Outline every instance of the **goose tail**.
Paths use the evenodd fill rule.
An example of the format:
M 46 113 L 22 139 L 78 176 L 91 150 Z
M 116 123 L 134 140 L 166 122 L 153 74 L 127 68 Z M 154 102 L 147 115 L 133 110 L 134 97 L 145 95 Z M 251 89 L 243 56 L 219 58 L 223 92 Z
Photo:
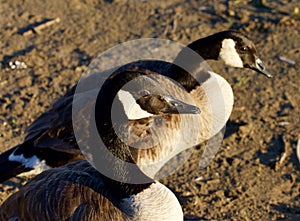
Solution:
M 31 170 L 33 169 L 25 167 L 22 163 L 15 161 L 13 161 L 9 160 L 9 156 L 19 147 L 17 146 L 13 148 L 12 148 L 1 154 L 0 155 L 0 183 L 2 183 L 7 180 L 20 174 L 24 172 L 26 172 Z

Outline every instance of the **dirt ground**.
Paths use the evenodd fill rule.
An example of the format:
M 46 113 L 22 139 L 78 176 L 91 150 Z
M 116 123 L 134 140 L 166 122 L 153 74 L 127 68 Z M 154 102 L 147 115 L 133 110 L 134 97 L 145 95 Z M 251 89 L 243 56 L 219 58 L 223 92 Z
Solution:
M 175 40 L 184 44 L 213 33 L 227 29 L 237 29 L 242 31 L 255 42 L 261 58 L 275 77 L 268 79 L 249 70 L 234 69 L 212 64 L 213 69 L 227 79 L 233 87 L 235 98 L 234 110 L 227 125 L 226 136 L 218 153 L 207 168 L 198 170 L 199 155 L 202 149 L 197 147 L 188 162 L 171 176 L 161 181 L 175 192 L 181 202 L 185 215 L 217 220 L 300 220 L 300 166 L 296 153 L 297 142 L 300 137 L 300 77 L 299 73 L 300 61 L 300 23 L 299 0 L 265 1 L 242 1 L 238 0 L 226 1 L 180 0 L 170 1 L 75 0 L 59 1 L 19 0 L 4 1 L 0 0 L 0 59 L 1 63 L 0 80 L 0 152 L 22 142 L 26 127 L 52 104 L 54 100 L 65 93 L 76 82 L 92 60 L 105 50 L 119 43 L 129 40 L 148 37 L 156 37 Z M 24 180 L 13 178 L 0 187 L 0 203 L 19 187 Z M 60 18 L 60 22 L 35 32 L 30 31 L 48 19 Z M 14 69 L 11 62 L 23 61 L 28 67 Z

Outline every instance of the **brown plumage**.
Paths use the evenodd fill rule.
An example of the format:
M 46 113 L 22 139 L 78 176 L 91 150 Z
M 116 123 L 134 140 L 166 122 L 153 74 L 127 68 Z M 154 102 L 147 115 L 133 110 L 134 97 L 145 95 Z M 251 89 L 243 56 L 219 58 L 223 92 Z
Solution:
M 34 180 L 23 187 L 22 191 L 18 192 L 4 203 L 0 208 L 0 220 L 7 220 L 12 217 L 18 217 L 22 220 L 80 220 L 92 221 L 93 220 L 130 220 L 129 217 L 122 213 L 117 207 L 113 207 L 112 201 L 100 194 L 104 185 L 101 178 L 93 168 L 84 161 L 79 161 L 64 167 L 46 171 L 42 174 L 38 175 Z M 53 212 L 47 211 L 47 208 L 53 208 Z M 112 219 L 113 215 L 116 219 Z M 24 209 L 25 204 L 27 209 Z

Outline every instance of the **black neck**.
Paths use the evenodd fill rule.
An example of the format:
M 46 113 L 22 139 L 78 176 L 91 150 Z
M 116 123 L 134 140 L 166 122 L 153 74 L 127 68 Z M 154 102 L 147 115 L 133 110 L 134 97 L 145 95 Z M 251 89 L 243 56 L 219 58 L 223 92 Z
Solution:
M 108 174 L 112 173 L 119 179 L 116 181 L 104 176 L 104 179 L 114 190 L 118 192 L 118 195 L 122 194 L 127 195 L 133 194 L 139 192 L 143 189 L 148 187 L 153 181 L 142 172 L 138 168 L 134 161 L 130 151 L 130 147 L 122 140 L 126 140 L 127 132 L 128 119 L 125 114 L 122 104 L 116 99 L 115 105 L 117 105 L 118 112 L 114 113 L 115 121 L 114 126 L 112 122 L 111 111 L 113 102 L 119 90 L 129 81 L 137 77 L 145 74 L 141 72 L 133 71 L 123 71 L 119 72 L 117 71 L 108 78 L 101 88 L 97 98 L 95 109 L 95 117 L 97 129 L 99 134 L 105 146 L 100 148 L 108 148 L 106 149 L 116 157 L 114 158 L 107 156 L 97 156 L 97 161 L 101 161 L 101 165 L 107 165 L 107 168 L 100 168 L 103 169 L 107 169 Z M 130 184 L 136 181 L 136 177 L 140 178 L 141 182 L 146 184 Z M 129 165 L 135 166 L 133 171 Z M 124 139 L 119 139 L 120 134 Z
M 197 40 L 188 45 L 187 47 L 191 49 L 201 56 L 204 60 L 218 60 L 219 56 L 219 53 L 222 46 L 222 41 L 224 38 L 224 37 L 222 33 L 223 32 L 209 36 Z M 177 59 L 180 55 L 180 52 L 178 56 Z
M 218 33 L 195 41 L 190 44 L 179 53 L 171 66 L 170 71 L 168 76 L 182 85 L 187 91 L 191 91 L 201 84 L 201 82 L 206 81 L 209 76 L 206 70 L 210 70 L 208 65 L 203 61 L 208 60 L 218 60 L 222 42 L 223 37 L 223 33 Z M 191 49 L 201 57 L 195 55 L 191 55 Z M 179 65 L 186 68 L 186 70 L 178 66 Z

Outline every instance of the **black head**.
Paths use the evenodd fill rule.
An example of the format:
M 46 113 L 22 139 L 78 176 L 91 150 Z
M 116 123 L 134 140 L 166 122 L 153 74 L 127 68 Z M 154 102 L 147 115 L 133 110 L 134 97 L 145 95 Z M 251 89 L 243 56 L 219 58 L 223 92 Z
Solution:
M 149 91 L 143 91 L 144 95 L 137 99 L 136 102 L 141 108 L 149 113 L 157 115 L 160 114 L 196 114 L 200 113 L 200 109 L 198 107 L 191 105 L 188 104 L 175 98 L 170 95 L 164 95 L 152 94 L 151 95 Z
M 161 83 L 156 80 L 154 73 L 150 75 L 144 75 L 137 77 L 133 79 L 121 88 L 117 95 L 117 97 L 123 106 L 128 119 L 132 120 L 135 119 L 140 119 L 154 115 L 165 114 L 197 114 L 201 112 L 198 107 L 188 104 L 174 97 L 169 94 L 163 89 L 165 87 Z M 171 81 L 166 79 L 166 83 L 171 83 Z M 176 87 L 176 85 L 173 86 Z
M 192 43 L 187 47 L 189 47 L 197 52 L 205 59 L 212 59 L 216 60 L 220 59 L 224 61 L 226 65 L 233 67 L 245 68 L 249 68 L 254 70 L 259 73 L 263 74 L 268 77 L 272 77 L 259 57 L 258 57 L 256 48 L 253 42 L 241 33 L 241 32 L 233 30 L 229 30 L 227 31 L 223 31 L 199 40 Z

